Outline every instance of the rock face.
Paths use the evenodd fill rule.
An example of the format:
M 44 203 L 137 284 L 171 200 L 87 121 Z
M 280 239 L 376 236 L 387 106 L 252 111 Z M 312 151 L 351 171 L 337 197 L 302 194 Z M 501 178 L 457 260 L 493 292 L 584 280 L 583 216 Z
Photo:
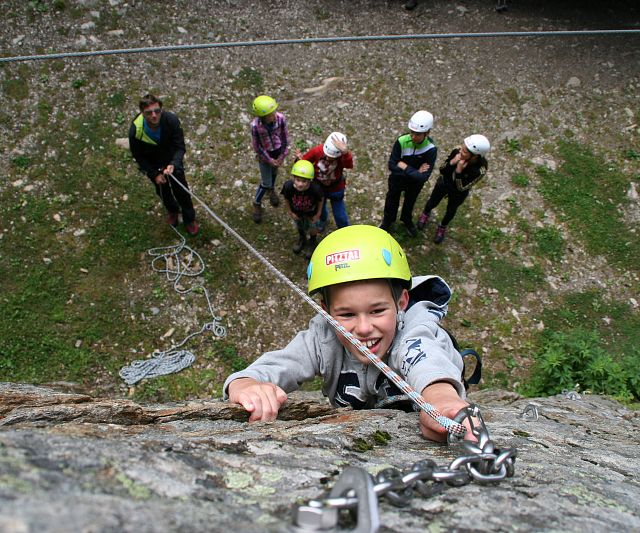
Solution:
M 324 497 L 349 465 L 375 474 L 390 466 L 404 471 L 420 460 L 431 459 L 444 468 L 463 452 L 457 447 L 432 444 L 419 437 L 416 414 L 389 410 L 356 411 L 332 409 L 317 393 L 296 393 L 275 423 L 246 424 L 246 414 L 238 406 L 216 401 L 202 401 L 168 405 L 141 405 L 127 400 L 104 400 L 35 386 L 0 383 L 0 532 L 103 532 L 232 531 L 236 532 L 291 531 L 294 507 Z M 486 486 L 474 482 L 461 487 L 448 486 L 428 499 L 416 494 L 404 508 L 393 507 L 384 497 L 379 502 L 381 531 L 416 532 L 449 530 L 460 531 L 640 531 L 639 441 L 640 414 L 604 398 L 589 396 L 573 399 L 562 396 L 527 401 L 513 393 L 478 392 L 470 398 L 480 405 L 493 441 L 498 448 L 518 448 L 514 477 Z M 349 531 L 355 524 L 342 525 Z

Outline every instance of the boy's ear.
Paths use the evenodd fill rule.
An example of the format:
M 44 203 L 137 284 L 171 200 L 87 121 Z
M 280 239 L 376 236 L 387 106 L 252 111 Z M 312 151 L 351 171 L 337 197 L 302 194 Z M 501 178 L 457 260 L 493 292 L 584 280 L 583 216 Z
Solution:
M 403 289 L 397 303 L 398 307 L 398 309 L 403 311 L 407 308 L 409 301 L 409 294 L 407 290 L 408 289 Z

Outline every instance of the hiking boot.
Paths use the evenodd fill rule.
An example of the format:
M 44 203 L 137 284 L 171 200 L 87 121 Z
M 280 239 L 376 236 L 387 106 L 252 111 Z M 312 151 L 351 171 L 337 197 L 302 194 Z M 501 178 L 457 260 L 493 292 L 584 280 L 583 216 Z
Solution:
M 317 246 L 317 240 L 315 235 L 310 237 L 307 248 L 305 251 L 304 255 L 306 259 L 311 259 L 312 256 Z
M 255 223 L 261 223 L 262 219 L 262 206 L 263 205 L 254 203 L 253 206 L 252 218 Z
M 417 224 L 417 229 L 419 230 L 423 230 L 428 223 L 430 218 L 430 215 L 426 213 L 422 213 L 419 218 Z
M 407 231 L 411 237 L 415 237 L 418 235 L 418 231 L 412 221 L 408 221 L 410 222 L 403 222 L 404 225 Z
M 186 230 L 190 235 L 194 236 L 198 233 L 199 229 L 199 225 L 197 221 L 196 222 L 195 220 L 190 223 L 185 225 Z
M 440 244 L 444 240 L 446 231 L 446 227 L 441 225 L 438 225 L 436 232 L 436 234 L 433 242 L 436 244 Z
M 306 240 L 306 236 L 303 234 L 299 234 L 299 237 L 297 242 L 293 245 L 292 250 L 295 254 L 299 254 L 305 245 L 307 241 Z
M 168 213 L 167 218 L 167 223 L 173 227 L 176 227 L 178 224 L 178 213 Z
M 384 230 L 385 231 L 390 232 L 393 225 L 393 223 L 388 223 L 383 220 L 383 221 L 379 226 L 379 228 Z
M 274 190 L 276 189 L 272 189 L 270 192 L 269 199 L 270 205 L 274 207 L 278 207 L 280 203 L 280 199 L 278 193 Z

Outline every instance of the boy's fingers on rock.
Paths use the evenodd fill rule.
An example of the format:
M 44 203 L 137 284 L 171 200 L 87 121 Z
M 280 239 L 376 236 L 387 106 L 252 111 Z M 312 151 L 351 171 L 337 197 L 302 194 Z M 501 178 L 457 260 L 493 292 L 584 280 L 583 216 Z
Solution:
M 276 387 L 276 396 L 279 403 L 281 405 L 285 402 L 286 402 L 288 398 L 286 392 L 282 389 L 280 387 Z
M 243 408 L 249 412 L 253 412 L 255 409 L 255 405 L 251 398 L 248 394 L 244 393 L 241 393 L 238 397 L 237 403 L 238 403 L 243 406 Z

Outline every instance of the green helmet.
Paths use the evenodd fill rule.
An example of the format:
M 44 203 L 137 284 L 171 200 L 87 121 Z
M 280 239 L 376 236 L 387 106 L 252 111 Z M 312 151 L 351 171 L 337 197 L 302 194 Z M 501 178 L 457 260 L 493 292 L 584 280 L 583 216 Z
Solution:
M 292 166 L 291 174 L 298 177 L 311 180 L 314 178 L 314 165 L 310 161 L 304 160 L 299 160 Z
M 263 117 L 273 112 L 277 109 L 278 105 L 276 101 L 272 98 L 266 95 L 260 95 L 254 99 L 252 106 L 253 113 L 258 117 Z
M 308 285 L 308 293 L 313 294 L 325 287 L 346 282 L 380 278 L 401 280 L 408 288 L 412 279 L 407 259 L 400 245 L 389 233 L 378 227 L 366 225 L 353 225 L 336 230 L 323 239 L 315 249 L 307 269 Z

